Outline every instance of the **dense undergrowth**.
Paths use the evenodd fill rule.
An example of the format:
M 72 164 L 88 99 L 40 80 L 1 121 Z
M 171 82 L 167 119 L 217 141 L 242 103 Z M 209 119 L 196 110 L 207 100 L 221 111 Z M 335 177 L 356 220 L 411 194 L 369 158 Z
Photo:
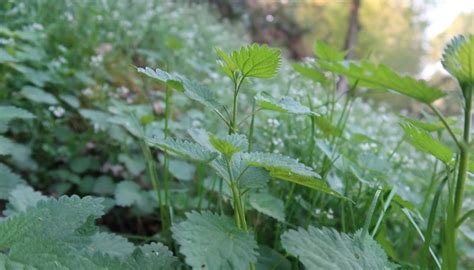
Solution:
M 367 61 L 349 64 L 344 62 L 344 54 L 320 42 L 315 45 L 315 58 L 290 66 L 279 50 L 259 45 L 247 45 L 243 28 L 217 20 L 207 6 L 164 1 L 55 1 L 39 0 L 34 4 L 24 1 L 3 1 L 0 6 L 0 197 L 3 213 L 0 222 L 0 269 L 248 269 L 471 269 L 474 265 L 472 206 L 473 187 L 470 178 L 470 104 L 473 82 L 474 40 L 472 36 L 455 38 L 446 48 L 442 64 L 459 82 L 458 104 L 466 114 L 444 117 L 433 103 L 447 95 L 440 90 Z M 405 95 L 425 106 L 427 112 L 420 116 L 393 113 L 388 106 L 373 104 L 360 98 L 368 88 Z M 340 93 L 335 90 L 339 74 L 348 77 L 350 89 Z

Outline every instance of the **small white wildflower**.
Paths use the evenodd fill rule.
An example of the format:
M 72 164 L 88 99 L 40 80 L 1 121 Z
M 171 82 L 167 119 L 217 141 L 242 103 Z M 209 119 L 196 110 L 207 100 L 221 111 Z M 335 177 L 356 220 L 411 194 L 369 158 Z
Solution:
M 74 21 L 74 17 L 72 13 L 68 12 L 67 11 L 64 15 L 69 22 L 73 22 Z
M 103 61 L 103 55 L 96 55 L 91 57 L 91 65 L 96 66 L 100 65 Z
M 85 96 L 89 97 L 93 95 L 93 91 L 89 88 L 86 88 L 82 90 L 81 93 Z
M 37 23 L 33 23 L 31 26 L 32 29 L 35 30 L 41 31 L 45 29 L 44 28 L 42 24 Z

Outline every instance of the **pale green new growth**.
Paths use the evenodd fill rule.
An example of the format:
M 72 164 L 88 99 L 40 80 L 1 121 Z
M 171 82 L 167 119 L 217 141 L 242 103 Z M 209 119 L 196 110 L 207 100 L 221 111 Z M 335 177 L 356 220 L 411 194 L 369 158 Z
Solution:
M 466 37 L 464 36 L 458 36 L 452 39 L 452 40 L 446 47 L 443 54 L 442 65 L 443 63 L 444 68 L 460 81 L 460 83 L 469 83 L 474 84 L 474 35 L 470 35 Z
M 257 251 L 258 247 L 252 233 L 243 231 L 237 227 L 232 219 L 226 216 L 220 216 L 207 212 L 200 213 L 196 212 L 186 213 L 187 220 L 172 226 L 173 237 L 180 246 L 180 251 L 185 257 L 186 263 L 194 269 L 207 269 L 211 270 L 228 269 L 247 269 L 250 263 L 255 263 L 257 260 Z
M 429 86 L 426 81 L 414 79 L 408 76 L 401 76 L 386 66 L 384 65 L 377 65 L 367 62 L 361 62 L 360 64 L 350 63 L 349 64 L 337 62 L 327 62 L 323 61 L 319 63 L 321 68 L 352 78 L 359 81 L 359 84 L 371 88 L 382 90 L 391 90 L 415 99 L 426 104 L 430 104 L 436 100 L 447 95 L 439 89 Z
M 409 123 L 401 123 L 401 124 L 409 143 L 419 150 L 430 154 L 447 164 L 451 163 L 453 155 L 452 151 L 448 147 L 438 140 L 434 139 L 426 131 L 415 126 Z
M 234 134 L 221 136 L 217 136 L 213 134 L 209 134 L 209 141 L 214 148 L 225 156 L 225 157 L 229 157 L 238 152 L 242 151 L 247 150 L 248 146 L 248 141 L 245 135 L 238 134 Z
M 303 105 L 291 97 L 287 96 L 277 99 L 266 93 L 259 93 L 255 98 L 258 105 L 264 109 L 280 112 L 287 113 L 305 115 L 311 114 L 311 110 L 306 106 Z
M 234 79 L 238 76 L 242 76 L 244 78 L 248 77 L 261 78 L 270 78 L 276 75 L 280 66 L 281 62 L 280 50 L 263 45 L 254 44 L 247 46 L 241 47 L 239 51 L 235 51 L 229 54 L 216 47 L 216 52 L 222 61 L 221 67 L 226 75 Z
M 307 269 L 343 270 L 363 270 L 367 269 L 376 270 L 382 270 L 397 269 L 396 265 L 390 262 L 383 250 L 370 236 L 363 237 L 360 230 L 354 235 L 343 234 L 331 229 L 326 228 L 318 229 L 310 225 L 307 230 L 300 228 L 297 230 L 291 230 L 284 233 L 281 237 L 282 244 L 286 251 L 295 256 L 300 260 Z

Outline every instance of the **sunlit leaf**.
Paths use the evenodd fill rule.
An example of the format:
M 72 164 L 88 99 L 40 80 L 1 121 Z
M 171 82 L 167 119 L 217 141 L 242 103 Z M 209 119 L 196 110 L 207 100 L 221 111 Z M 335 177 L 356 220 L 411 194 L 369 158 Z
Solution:
M 384 65 L 377 65 L 367 62 L 363 62 L 359 64 L 351 63 L 347 64 L 338 62 L 328 62 L 322 61 L 319 63 L 321 68 L 336 73 L 352 78 L 359 81 L 359 84 L 370 88 L 382 90 L 391 90 L 412 98 L 424 103 L 429 104 L 440 98 L 445 96 L 446 94 L 439 89 L 429 86 L 426 81 L 421 80 L 417 80 L 408 76 L 401 76 L 386 66 Z
M 442 63 L 445 69 L 449 72 L 455 77 L 462 83 L 467 83 L 474 84 L 474 35 L 471 35 L 465 36 L 458 36 L 452 39 L 450 43 L 445 47 L 443 54 L 443 58 Z
M 270 78 L 276 75 L 280 66 L 281 61 L 280 50 L 273 48 L 271 48 L 265 45 L 252 44 L 247 46 L 241 47 L 239 51 L 234 51 L 230 54 L 227 54 L 220 49 L 216 49 L 217 54 L 221 58 L 222 62 L 221 66 L 223 70 L 229 77 L 233 78 L 236 72 L 239 72 L 241 76 L 245 77 L 266 78 Z
M 453 156 L 453 154 L 449 147 L 445 145 L 441 142 L 433 138 L 430 134 L 423 130 L 414 126 L 414 125 L 407 123 L 402 123 L 401 125 L 409 142 L 416 148 L 419 150 L 430 154 L 447 164 L 451 163 Z

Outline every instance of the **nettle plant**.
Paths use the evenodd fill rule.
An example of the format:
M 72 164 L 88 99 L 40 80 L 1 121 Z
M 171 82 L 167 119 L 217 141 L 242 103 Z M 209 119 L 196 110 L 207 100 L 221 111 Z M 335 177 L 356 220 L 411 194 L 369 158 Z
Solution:
M 202 212 L 193 211 L 186 214 L 187 219 L 172 226 L 173 237 L 178 243 L 187 264 L 194 268 L 219 269 L 255 269 L 259 252 L 259 247 L 253 233 L 246 212 L 248 198 L 260 190 L 265 190 L 270 179 L 278 179 L 296 184 L 346 200 L 348 199 L 330 188 L 312 168 L 290 157 L 275 153 L 265 152 L 252 152 L 255 113 L 261 110 L 268 110 L 316 118 L 320 116 L 291 97 L 276 98 L 264 93 L 259 93 L 254 97 L 258 108 L 253 108 L 251 114 L 243 117 L 239 115 L 239 95 L 251 78 L 263 79 L 273 77 L 278 71 L 281 59 L 279 50 L 254 44 L 228 54 L 220 49 L 216 49 L 222 71 L 230 78 L 232 85 L 230 92 L 232 99 L 230 109 L 216 99 L 214 92 L 176 73 L 170 73 L 160 69 L 138 68 L 139 71 L 198 102 L 214 112 L 227 128 L 215 134 L 204 129 L 190 129 L 188 132 L 193 141 L 174 139 L 162 134 L 145 137 L 147 144 L 179 157 L 208 164 L 218 176 L 223 179 L 230 194 L 230 200 L 234 214 L 233 220 L 227 216 L 206 211 Z M 368 233 L 369 221 L 363 228 L 353 235 L 343 234 L 330 229 L 319 229 L 310 226 L 307 230 L 302 228 L 285 232 L 281 238 L 283 248 L 296 257 L 309 269 L 317 268 L 386 269 L 396 268 L 389 262 L 385 254 Z M 250 121 L 248 130 L 244 130 L 240 127 L 244 121 Z M 284 215 L 275 215 L 269 214 L 278 220 L 284 221 Z M 376 200 L 374 200 L 368 217 L 372 217 Z M 278 200 L 272 200 L 272 196 L 268 195 L 267 200 L 278 205 Z M 333 248 L 323 248 L 325 245 Z
M 417 80 L 407 76 L 401 76 L 384 65 L 375 65 L 366 61 L 355 63 L 345 63 L 341 61 L 327 61 L 320 59 L 317 64 L 319 70 L 328 71 L 345 76 L 354 84 L 380 90 L 390 90 L 411 98 L 427 106 L 439 120 L 441 123 L 426 122 L 408 118 L 403 119 L 401 126 L 405 134 L 405 139 L 420 151 L 430 154 L 444 164 L 444 169 L 439 173 L 435 167 L 434 175 L 441 175 L 432 179 L 436 180 L 430 184 L 430 190 L 434 184 L 438 186 L 433 195 L 430 212 L 424 232 L 419 227 L 406 208 L 404 212 L 420 234 L 423 241 L 421 252 L 422 259 L 420 264 L 423 269 L 434 267 L 445 269 L 457 269 L 458 265 L 457 241 L 459 227 L 474 214 L 474 209 L 463 209 L 464 195 L 468 171 L 472 171 L 472 148 L 470 136 L 471 131 L 472 95 L 474 84 L 474 35 L 456 37 L 447 45 L 443 54 L 442 64 L 447 71 L 457 79 L 461 90 L 462 104 L 464 113 L 463 126 L 460 133 L 452 125 L 452 121 L 449 121 L 433 103 L 447 95 L 446 93 L 434 87 L 429 86 L 425 81 Z M 439 201 L 444 201 L 444 213 L 441 217 L 441 232 L 442 260 L 430 247 L 434 233 Z M 431 133 L 446 131 L 456 149 L 454 151 L 445 143 L 431 134 Z M 443 198 L 443 192 L 447 184 L 447 190 Z

